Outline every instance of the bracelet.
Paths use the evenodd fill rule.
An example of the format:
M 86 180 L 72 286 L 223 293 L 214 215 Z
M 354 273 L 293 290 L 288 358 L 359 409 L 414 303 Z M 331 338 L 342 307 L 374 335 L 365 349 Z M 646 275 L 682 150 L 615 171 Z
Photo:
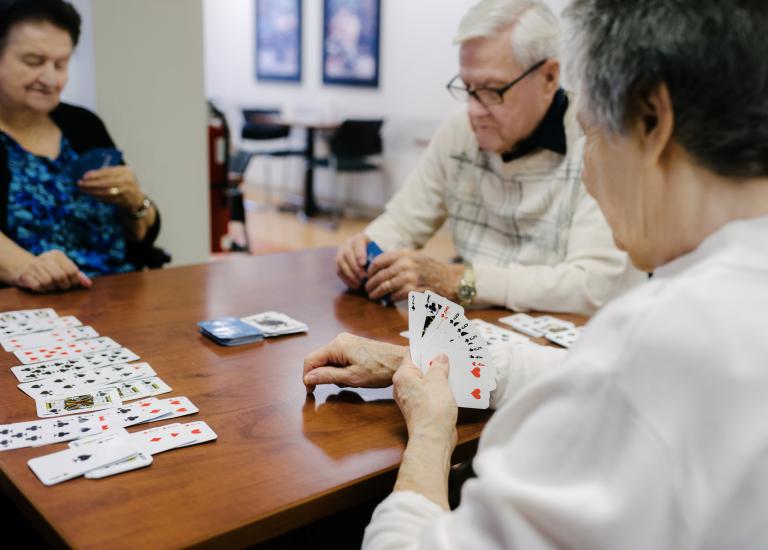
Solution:
M 153 204 L 150 198 L 144 194 L 142 202 L 140 206 L 137 210 L 127 213 L 135 219 L 141 219 L 145 217 L 149 211 Z

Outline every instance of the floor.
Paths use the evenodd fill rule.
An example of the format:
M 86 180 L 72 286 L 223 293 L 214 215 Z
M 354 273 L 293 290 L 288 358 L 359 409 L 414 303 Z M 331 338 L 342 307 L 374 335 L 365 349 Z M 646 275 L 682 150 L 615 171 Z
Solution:
M 243 189 L 245 199 L 246 219 L 246 230 L 251 254 L 258 255 L 340 245 L 350 237 L 362 231 L 370 220 L 341 218 L 338 227 L 332 228 L 331 218 L 321 218 L 307 222 L 300 220 L 296 214 L 283 212 L 279 212 L 274 204 L 266 204 L 261 196 L 257 187 L 244 184 Z M 448 231 L 443 227 L 423 249 L 430 256 L 442 261 L 448 261 L 456 256 Z M 231 226 L 230 233 L 239 241 L 237 233 L 243 229 Z

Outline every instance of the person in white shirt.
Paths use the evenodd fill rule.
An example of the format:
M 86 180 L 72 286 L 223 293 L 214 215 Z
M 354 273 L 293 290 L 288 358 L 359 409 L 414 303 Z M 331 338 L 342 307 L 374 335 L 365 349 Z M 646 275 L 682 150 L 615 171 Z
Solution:
M 631 267 L 628 257 L 614 246 L 609 228 L 594 200 L 587 194 L 581 180 L 584 139 L 575 117 L 574 97 L 559 87 L 558 20 L 543 3 L 527 0 L 495 0 L 469 10 L 460 23 L 456 40 L 460 45 L 460 73 L 448 83 L 448 91 L 458 99 L 468 102 L 466 111 L 451 116 L 438 129 L 420 163 L 386 207 L 385 212 L 339 248 L 336 258 L 337 273 L 349 288 L 356 289 L 364 285 L 370 299 L 378 300 L 388 295 L 395 301 L 406 298 L 410 290 L 431 290 L 468 306 L 474 302 L 522 311 L 537 310 L 591 314 L 612 297 L 643 280 L 644 275 Z M 442 263 L 419 251 L 446 221 L 449 226 L 453 244 L 463 263 Z M 366 270 L 366 246 L 373 240 L 385 251 Z
M 496 411 L 483 432 L 474 464 L 477 477 L 464 483 L 460 506 L 450 513 L 446 500 L 448 471 L 456 437 L 456 407 L 447 383 L 448 361 L 440 355 L 424 376 L 407 356 L 407 349 L 345 335 L 305 359 L 304 380 L 309 392 L 318 382 L 380 387 L 394 381 L 394 394 L 410 434 L 393 493 L 378 506 L 366 531 L 365 549 L 589 548 L 594 549 L 752 549 L 768 547 L 768 344 L 764 319 L 768 308 L 768 63 L 768 3 L 749 0 L 646 0 L 639 2 L 576 0 L 566 9 L 568 66 L 583 98 L 578 115 L 587 137 L 585 183 L 605 214 L 617 242 L 641 270 L 655 271 L 652 280 L 608 304 L 591 320 L 579 341 L 568 352 L 526 344 L 492 352 L 499 382 L 492 403 Z

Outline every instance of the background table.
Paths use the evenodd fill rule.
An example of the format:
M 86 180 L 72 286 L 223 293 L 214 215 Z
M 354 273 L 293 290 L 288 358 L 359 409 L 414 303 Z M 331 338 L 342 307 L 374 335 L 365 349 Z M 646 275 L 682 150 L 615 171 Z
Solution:
M 314 396 L 306 396 L 301 379 L 303 356 L 345 331 L 405 345 L 398 333 L 407 329 L 407 311 L 380 306 L 361 296 L 347 294 L 335 274 L 331 248 L 99 278 L 92 289 L 51 295 L 34 295 L 14 289 L 0 290 L 0 311 L 53 306 L 60 315 L 71 314 L 140 355 L 174 391 L 159 398 L 185 394 L 200 408 L 200 413 L 173 421 L 205 420 L 219 435 L 218 441 L 159 454 L 151 467 L 101 480 L 77 479 L 46 488 L 25 465 L 28 459 L 65 448 L 65 444 L 0 452 L 0 484 L 47 537 L 78 548 L 150 548 L 198 545 L 220 548 L 256 543 L 390 491 L 408 434 L 390 390 L 342 390 L 333 386 L 319 387 Z M 309 333 L 267 340 L 262 343 L 232 348 L 220 347 L 197 333 L 196 321 L 227 315 L 241 316 L 267 310 L 278 310 L 309 324 Z M 1 353 L 0 358 L 0 424 L 35 419 L 33 400 L 19 390 L 9 368 L 19 363 L 12 354 Z M 472 457 L 488 411 L 461 411 L 455 461 Z M 496 320 L 503 312 L 486 310 L 470 316 Z

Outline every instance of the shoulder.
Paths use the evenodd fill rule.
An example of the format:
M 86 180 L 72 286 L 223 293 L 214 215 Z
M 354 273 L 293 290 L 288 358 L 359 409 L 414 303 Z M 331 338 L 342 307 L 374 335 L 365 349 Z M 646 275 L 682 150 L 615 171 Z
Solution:
M 95 126 L 105 127 L 100 118 L 94 113 L 86 108 L 64 103 L 60 103 L 55 110 L 51 113 L 51 117 L 65 132 L 83 124 Z

